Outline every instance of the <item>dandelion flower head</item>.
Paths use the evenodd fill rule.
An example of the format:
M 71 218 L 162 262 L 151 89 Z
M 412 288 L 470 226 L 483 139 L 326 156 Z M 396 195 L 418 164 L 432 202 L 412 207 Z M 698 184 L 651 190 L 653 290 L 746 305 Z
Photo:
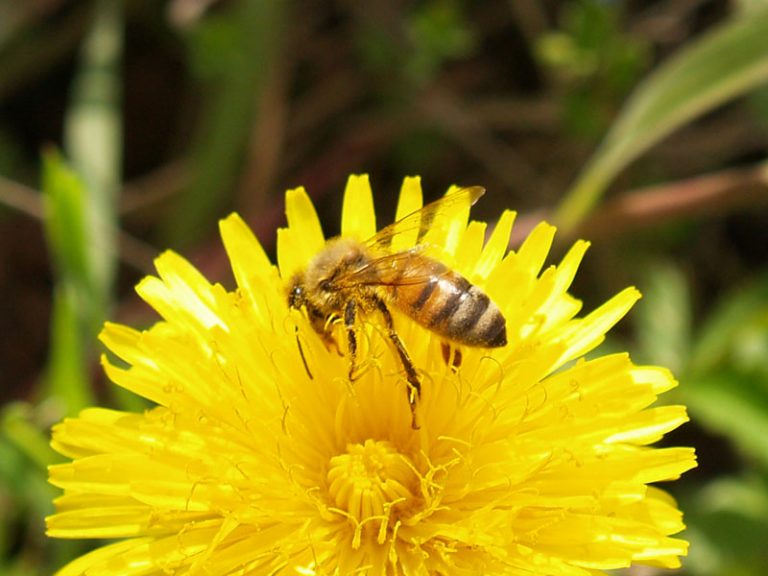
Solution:
M 348 356 L 326 345 L 301 311 L 288 309 L 285 283 L 325 247 L 325 238 L 310 199 L 301 187 L 286 193 L 287 227 L 278 232 L 277 265 L 273 265 L 246 224 L 235 214 L 221 221 L 221 233 L 237 285 L 233 291 L 211 283 L 181 256 L 167 251 L 156 260 L 157 275 L 142 280 L 136 291 L 162 318 L 146 331 L 109 323 L 100 337 L 111 353 L 102 360 L 108 376 L 116 384 L 157 404 L 141 414 L 92 407 L 54 427 L 53 446 L 71 460 L 51 467 L 50 482 L 64 490 L 47 525 L 51 537 L 116 539 L 68 564 L 60 575 L 144 576 L 149 575 L 529 575 L 585 576 L 638 563 L 675 568 L 688 543 L 672 536 L 685 528 L 672 497 L 650 483 L 671 480 L 696 465 L 692 449 L 649 446 L 688 419 L 682 406 L 652 406 L 658 395 L 677 384 L 665 368 L 634 365 L 627 354 L 589 355 L 640 296 L 634 288 L 626 289 L 592 312 L 580 315 L 581 304 L 567 292 L 588 244 L 577 241 L 558 265 L 544 265 L 556 231 L 547 223 L 537 226 L 517 251 L 507 251 L 514 214 L 504 211 L 487 240 L 485 223 L 469 222 L 469 207 L 452 214 L 450 225 L 430 232 L 425 250 L 487 293 L 506 317 L 507 345 L 498 349 L 463 347 L 460 368 L 445 362 L 439 336 L 394 311 L 395 327 L 423 381 L 418 406 L 420 429 L 412 428 L 403 367 L 374 314 L 361 319 L 358 376 L 350 382 Z M 367 176 L 352 176 L 347 185 L 342 214 L 341 235 L 364 241 L 378 230 Z M 396 213 L 399 218 L 422 207 L 419 179 L 405 179 Z M 415 236 L 396 238 L 400 251 L 414 247 Z

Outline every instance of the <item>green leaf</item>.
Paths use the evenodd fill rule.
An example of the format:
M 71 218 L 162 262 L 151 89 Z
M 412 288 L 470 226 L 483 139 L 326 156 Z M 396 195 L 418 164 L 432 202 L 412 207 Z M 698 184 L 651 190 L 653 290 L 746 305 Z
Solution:
M 44 155 L 43 172 L 43 190 L 45 205 L 45 216 L 44 223 L 49 247 L 57 277 L 55 286 L 51 326 L 49 359 L 46 371 L 48 392 L 62 403 L 67 413 L 73 413 L 92 402 L 92 394 L 86 372 L 86 351 L 95 334 L 92 303 L 94 291 L 87 251 L 88 242 L 85 219 L 85 191 L 82 182 L 54 151 Z
M 707 319 L 699 332 L 699 336 L 694 343 L 688 370 L 692 375 L 705 374 L 728 360 L 730 354 L 734 353 L 735 347 L 748 341 L 753 341 L 753 334 L 764 335 L 768 332 L 768 275 L 764 274 L 749 285 L 730 294 L 721 301 L 716 309 Z M 762 358 L 768 363 L 768 355 Z M 768 372 L 768 364 L 764 367 Z
M 50 350 L 46 370 L 47 396 L 52 396 L 61 404 L 65 414 L 74 414 L 93 403 L 94 398 L 91 388 L 86 365 L 85 340 L 80 319 L 77 292 L 68 284 L 64 284 L 54 289 L 51 319 Z
M 122 3 L 118 0 L 98 0 L 94 5 L 93 20 L 82 47 L 78 72 L 74 82 L 72 98 L 65 120 L 65 150 L 73 168 L 84 182 L 84 225 L 89 234 L 85 245 L 93 290 L 91 306 L 95 309 L 96 331 L 107 314 L 110 303 L 116 266 L 117 245 L 116 200 L 121 180 L 122 131 L 121 124 L 121 78 L 120 63 L 122 51 Z
M 55 150 L 50 150 L 43 155 L 42 187 L 44 196 L 45 226 L 49 248 L 58 274 L 62 279 L 73 284 L 86 291 L 90 290 L 91 282 L 87 251 L 86 228 L 86 193 L 83 183 L 77 174 L 69 167 Z
M 48 152 L 43 159 L 43 188 L 45 207 L 45 225 L 49 247 L 57 274 L 52 316 L 50 353 L 47 370 L 48 392 L 61 401 L 69 414 L 93 401 L 87 373 L 88 362 L 92 357 L 97 335 L 107 315 L 111 300 L 116 264 L 116 197 L 120 184 L 121 129 L 120 112 L 120 82 L 119 63 L 122 50 L 122 23 L 120 0 L 98 0 L 95 4 L 94 18 L 83 45 L 78 73 L 74 83 L 73 98 L 65 120 L 65 139 L 72 166 L 68 166 L 56 152 Z
M 682 125 L 729 100 L 758 86 L 768 79 L 768 8 L 754 11 L 747 16 L 736 17 L 715 29 L 684 49 L 653 72 L 637 89 L 625 106 L 603 142 L 556 210 L 555 220 L 564 230 L 569 231 L 579 224 L 597 202 L 614 176 L 634 159 Z
M 648 266 L 643 285 L 643 299 L 638 303 L 634 317 L 637 327 L 637 333 L 641 353 L 645 361 L 669 367 L 676 373 L 680 373 L 687 361 L 689 352 L 691 332 L 691 306 L 687 280 L 679 268 L 670 263 L 659 262 Z
M 684 401 L 688 406 L 694 419 L 709 428 L 731 439 L 737 447 L 768 468 L 768 381 L 753 374 L 746 374 L 730 371 L 687 379 L 679 389 Z

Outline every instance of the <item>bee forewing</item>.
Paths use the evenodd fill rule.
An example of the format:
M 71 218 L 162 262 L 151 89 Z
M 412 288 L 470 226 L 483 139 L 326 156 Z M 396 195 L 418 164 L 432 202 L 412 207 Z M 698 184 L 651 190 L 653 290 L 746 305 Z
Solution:
M 415 234 L 415 241 L 411 246 L 423 243 L 428 233 L 437 243 L 442 238 L 449 236 L 450 229 L 455 222 L 460 222 L 464 225 L 465 218 L 459 218 L 463 212 L 468 214 L 470 207 L 484 194 L 485 189 L 479 186 L 473 186 L 450 191 L 443 197 L 407 215 L 382 229 L 364 244 L 374 253 L 381 252 L 392 252 L 393 239 L 404 234 Z
M 371 260 L 361 267 L 342 275 L 335 279 L 336 285 L 345 287 L 358 285 L 377 286 L 401 286 L 422 284 L 432 281 L 436 272 L 441 272 L 445 267 L 430 259 L 418 258 L 418 250 L 410 250 L 402 252 L 387 254 Z M 414 262 L 418 262 L 419 266 L 414 266 Z M 421 264 L 428 261 L 429 265 Z

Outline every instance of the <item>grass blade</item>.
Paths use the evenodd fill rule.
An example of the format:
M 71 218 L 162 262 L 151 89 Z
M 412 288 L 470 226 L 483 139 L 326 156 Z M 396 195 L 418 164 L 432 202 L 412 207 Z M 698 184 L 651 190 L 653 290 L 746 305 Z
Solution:
M 682 125 L 725 102 L 758 86 L 768 80 L 768 9 L 763 8 L 733 19 L 707 34 L 683 50 L 659 68 L 641 84 L 627 103 L 603 142 L 556 210 L 555 221 L 566 231 L 574 229 L 595 205 L 613 177 L 634 159 Z
M 42 185 L 45 204 L 45 216 L 44 221 L 49 248 L 56 275 L 50 337 L 50 350 L 47 369 L 47 393 L 59 399 L 67 413 L 73 413 L 91 402 L 92 396 L 86 372 L 86 356 L 85 351 L 89 337 L 92 311 L 93 284 L 88 259 L 85 207 L 86 195 L 82 181 L 63 161 L 57 153 L 51 152 L 44 156 Z
M 120 104 L 121 81 L 119 68 L 122 51 L 122 23 L 121 2 L 117 0 L 101 0 L 96 3 L 92 26 L 82 48 L 80 69 L 74 85 L 72 102 L 67 114 L 65 128 L 65 149 L 72 166 L 85 183 L 85 221 L 88 234 L 86 249 L 93 284 L 92 305 L 95 309 L 92 329 L 96 334 L 108 312 L 116 267 L 117 245 L 116 199 L 121 179 L 122 134 Z
M 52 316 L 49 363 L 47 369 L 48 391 L 62 402 L 67 413 L 73 413 L 93 401 L 87 370 L 88 362 L 92 358 L 97 334 L 108 313 L 116 267 L 116 196 L 120 185 L 121 127 L 119 99 L 120 85 L 119 65 L 122 49 L 122 16 L 120 0 L 99 0 L 94 4 L 95 10 L 91 28 L 82 47 L 80 68 L 74 84 L 73 98 L 65 120 L 65 145 L 72 164 L 70 168 L 55 152 L 45 155 L 43 163 L 43 189 L 45 201 L 45 223 L 47 238 L 57 275 Z

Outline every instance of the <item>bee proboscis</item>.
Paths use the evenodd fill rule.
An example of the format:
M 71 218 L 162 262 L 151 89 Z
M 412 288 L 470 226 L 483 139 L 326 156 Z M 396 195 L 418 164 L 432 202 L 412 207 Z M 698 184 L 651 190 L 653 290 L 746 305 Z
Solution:
M 354 381 L 356 367 L 360 316 L 379 314 L 384 321 L 386 332 L 403 366 L 410 388 L 408 397 L 412 412 L 412 426 L 417 429 L 416 404 L 421 388 L 420 378 L 407 350 L 396 330 L 389 306 L 394 307 L 424 327 L 443 338 L 443 355 L 448 363 L 450 351 L 448 343 L 487 348 L 501 347 L 507 344 L 505 320 L 497 305 L 479 288 L 448 266 L 424 254 L 420 242 L 428 230 L 449 222 L 457 209 L 470 206 L 485 192 L 480 186 L 458 189 L 385 227 L 364 243 L 344 236 L 331 239 L 303 270 L 296 273 L 288 284 L 287 295 L 289 308 L 305 309 L 311 325 L 329 347 L 339 348 L 333 335 L 334 323 L 342 321 L 346 330 L 350 361 L 349 378 Z M 418 230 L 415 247 L 402 251 L 392 251 L 393 240 L 397 235 Z M 458 366 L 462 357 L 457 349 L 453 358 L 454 365 Z

